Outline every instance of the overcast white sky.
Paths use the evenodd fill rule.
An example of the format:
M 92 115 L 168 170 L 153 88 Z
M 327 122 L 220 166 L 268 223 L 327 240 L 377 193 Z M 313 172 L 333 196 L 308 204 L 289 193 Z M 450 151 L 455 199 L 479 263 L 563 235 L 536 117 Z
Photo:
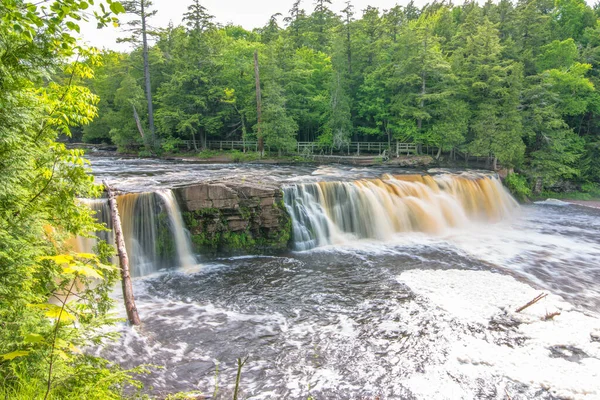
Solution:
M 295 0 L 204 0 L 200 3 L 208 9 L 211 14 L 215 16 L 218 22 L 225 24 L 230 22 L 250 30 L 254 28 L 264 26 L 268 20 L 270 16 L 278 12 L 286 16 Z M 107 48 L 115 50 L 127 50 L 127 44 L 117 44 L 116 39 L 123 34 L 116 28 L 106 28 L 99 30 L 95 29 L 95 23 L 82 23 L 82 38 L 91 45 L 100 48 Z M 153 0 L 154 7 L 158 12 L 151 22 L 154 27 L 166 27 L 171 20 L 176 26 L 181 23 L 182 16 L 191 2 L 190 0 Z M 357 17 L 361 15 L 363 10 L 369 5 L 382 9 L 388 9 L 397 4 L 402 5 L 408 4 L 409 0 L 352 0 Z M 332 9 L 337 13 L 345 7 L 345 0 L 333 0 Z M 314 8 L 314 0 L 303 0 L 301 4 L 305 10 L 310 11 Z M 421 6 L 428 2 L 427 0 L 415 0 L 416 6 Z

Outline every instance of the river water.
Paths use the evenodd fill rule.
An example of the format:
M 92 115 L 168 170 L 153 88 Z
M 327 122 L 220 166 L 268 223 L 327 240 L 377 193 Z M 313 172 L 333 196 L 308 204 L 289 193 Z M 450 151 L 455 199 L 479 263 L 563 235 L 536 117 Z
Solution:
M 97 351 L 129 368 L 144 363 L 164 367 L 142 377 L 149 392 L 159 395 L 181 390 L 199 390 L 210 397 L 231 398 L 235 380 L 237 358 L 249 357 L 242 371 L 240 398 L 267 399 L 505 399 L 600 398 L 600 210 L 551 201 L 513 208 L 494 221 L 477 219 L 431 232 L 395 232 L 382 238 L 351 236 L 275 257 L 251 256 L 208 260 L 200 256 L 197 265 L 166 270 L 134 280 L 134 288 L 143 326 L 137 330 L 123 326 L 119 342 Z M 123 189 L 136 191 L 159 190 L 191 182 L 236 179 L 277 181 L 288 187 L 319 182 L 345 182 L 391 174 L 414 174 L 414 171 L 333 166 L 206 165 L 190 163 L 104 158 L 92 158 L 93 174 Z M 519 314 L 514 310 L 542 292 L 550 295 Z M 545 321 L 545 315 L 556 312 L 561 314 Z M 431 171 L 445 177 L 444 171 Z

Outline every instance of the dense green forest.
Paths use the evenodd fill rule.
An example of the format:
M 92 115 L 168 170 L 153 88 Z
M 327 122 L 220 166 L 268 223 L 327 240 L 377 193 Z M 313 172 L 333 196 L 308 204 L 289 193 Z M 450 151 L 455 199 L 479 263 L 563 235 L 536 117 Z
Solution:
M 512 178 L 512 185 L 551 188 L 565 181 L 594 185 L 600 178 L 600 98 L 597 91 L 600 77 L 600 7 L 591 8 L 581 0 L 533 1 L 454 5 L 436 2 L 420 9 L 411 3 L 388 10 L 354 10 L 349 2 L 340 16 L 330 10 L 331 1 L 319 0 L 316 5 L 297 2 L 285 16 L 274 15 L 264 27 L 251 32 L 236 26 L 220 26 L 198 1 L 192 2 L 182 26 L 150 29 L 153 12 L 149 1 L 52 0 L 38 2 L 3 0 L 0 4 L 0 382 L 1 399 L 114 399 L 133 394 L 135 371 L 126 371 L 83 350 L 113 337 L 101 327 L 114 321 L 110 292 L 118 280 L 118 269 L 107 264 L 113 248 L 101 243 L 94 254 L 75 254 L 72 239 L 102 229 L 79 198 L 94 198 L 102 192 L 90 175 L 82 151 L 69 149 L 56 139 L 73 131 L 89 143 L 115 143 L 122 149 L 157 153 L 174 150 L 181 140 L 194 140 L 199 151 L 209 139 L 264 140 L 265 145 L 280 152 L 294 148 L 295 141 L 315 141 L 338 150 L 350 140 L 399 141 L 437 147 L 446 153 L 454 149 L 496 159 L 505 167 L 514 167 L 526 181 Z M 82 47 L 77 38 L 81 19 L 94 19 L 100 26 L 119 25 L 115 15 L 129 11 L 133 16 L 128 26 L 135 50 L 130 53 L 100 52 Z M 258 113 L 255 57 L 259 68 L 261 109 Z
M 436 1 L 420 9 L 412 3 L 384 10 L 373 7 L 356 11 L 349 1 L 341 14 L 332 13 L 330 0 L 296 1 L 286 15 L 274 14 L 263 27 L 250 32 L 238 26 L 220 26 L 198 0 L 192 1 L 181 25 L 147 31 L 150 43 L 147 54 L 154 120 L 149 128 L 144 76 L 144 48 L 139 40 L 141 31 L 139 1 L 127 8 L 135 14 L 132 22 L 134 50 L 130 53 L 105 52 L 88 87 L 100 97 L 99 118 L 83 129 L 83 141 L 94 143 L 114 143 L 124 151 L 152 141 L 156 151 L 172 151 L 180 140 L 193 140 L 198 150 L 209 140 L 254 140 L 261 137 L 271 149 L 292 150 L 296 141 L 315 141 L 335 149 L 350 141 L 402 141 L 486 157 L 526 173 L 530 186 L 550 188 L 564 181 L 595 182 L 600 178 L 600 99 L 597 90 L 600 73 L 600 7 L 590 7 L 582 0 L 533 0 L 454 4 Z M 262 120 L 258 123 L 253 52 L 257 51 L 262 99 Z M 133 108 L 147 131 L 144 140 L 136 127 Z M 146 0 L 144 18 L 151 23 L 152 3 Z
M 91 0 L 56 0 L 35 4 L 18 0 L 2 0 L 0 7 L 0 398 L 14 400 L 51 399 L 119 399 L 127 383 L 132 387 L 139 385 L 131 379 L 133 371 L 125 371 L 103 359 L 82 351 L 115 335 L 100 328 L 117 320 L 110 313 L 113 302 L 109 296 L 118 280 L 118 268 L 107 264 L 113 247 L 102 243 L 96 249 L 96 254 L 75 254 L 70 243 L 73 238 L 100 229 L 87 206 L 76 200 L 77 197 L 97 197 L 102 190 L 95 184 L 80 150 L 70 150 L 56 140 L 61 135 L 69 135 L 72 127 L 89 123 L 96 115 L 97 97 L 77 82 L 92 76 L 90 66 L 75 60 L 86 60 L 91 64 L 97 57 L 95 52 L 81 46 L 76 39 L 80 21 L 88 16 L 101 26 L 116 23 L 115 13 L 125 11 L 120 3 L 95 3 Z M 63 74 L 64 79 L 50 79 Z

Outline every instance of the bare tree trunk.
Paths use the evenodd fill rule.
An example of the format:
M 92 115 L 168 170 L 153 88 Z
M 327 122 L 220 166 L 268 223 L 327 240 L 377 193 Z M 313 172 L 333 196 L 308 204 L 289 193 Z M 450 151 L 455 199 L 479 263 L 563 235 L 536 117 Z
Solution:
M 194 131 L 190 132 L 192 133 L 192 140 L 193 146 L 195 151 L 199 151 L 198 150 L 196 139 L 195 133 Z
M 145 81 L 145 85 L 146 97 L 148 105 L 148 119 L 150 134 L 150 147 L 154 149 L 155 145 L 155 131 L 153 109 L 150 77 L 149 64 L 148 49 L 147 36 L 146 17 L 144 1 L 140 1 L 141 11 L 142 36 L 143 46 L 144 75 Z
M 437 155 L 436 155 L 435 159 L 438 160 L 439 160 L 439 159 L 441 155 L 442 149 L 441 145 L 438 149 Z
M 347 52 L 348 68 L 349 74 L 351 77 L 352 73 L 352 58 L 351 41 L 350 20 L 350 15 L 348 14 L 346 22 L 347 28 Z
M 111 214 L 113 226 L 118 253 L 121 271 L 123 296 L 128 319 L 132 325 L 139 325 L 141 324 L 135 303 L 129 268 L 129 262 L 121 226 L 121 222 L 118 210 L 117 203 L 113 190 L 107 183 L 105 180 L 103 182 L 109 197 L 109 203 L 111 210 Z
M 139 132 L 146 146 L 149 144 L 147 143 L 146 142 L 142 124 L 141 123 L 139 116 L 135 107 L 135 105 L 132 105 L 133 109 L 134 118 Z
M 264 140 L 261 131 L 262 114 L 261 101 L 261 94 L 260 79 L 258 57 L 258 52 L 259 51 L 255 50 L 254 55 L 254 67 L 255 75 L 256 91 L 257 113 L 257 128 L 258 150 L 262 158 L 264 154 Z

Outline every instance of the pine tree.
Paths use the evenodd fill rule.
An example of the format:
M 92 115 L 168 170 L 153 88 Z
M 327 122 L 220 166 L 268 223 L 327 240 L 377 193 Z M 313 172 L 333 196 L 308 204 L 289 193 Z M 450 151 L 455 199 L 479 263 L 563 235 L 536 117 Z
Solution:
M 149 136 L 146 140 L 147 144 L 151 149 L 156 150 L 157 142 L 155 136 L 154 114 L 152 98 L 152 93 L 150 72 L 148 36 L 152 35 L 151 29 L 148 24 L 150 18 L 156 14 L 157 10 L 150 11 L 153 4 L 150 0 L 128 0 L 123 2 L 123 6 L 127 13 L 135 15 L 138 18 L 126 23 L 130 28 L 126 30 L 132 34 L 129 38 L 121 39 L 121 41 L 128 41 L 142 46 L 143 60 L 144 79 L 148 113 Z

